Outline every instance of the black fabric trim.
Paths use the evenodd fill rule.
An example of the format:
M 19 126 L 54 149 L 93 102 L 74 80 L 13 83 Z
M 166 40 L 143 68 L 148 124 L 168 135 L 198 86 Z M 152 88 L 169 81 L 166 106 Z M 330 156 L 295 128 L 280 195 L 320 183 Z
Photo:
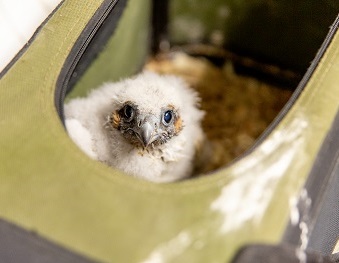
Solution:
M 65 62 L 58 78 L 55 93 L 55 105 L 58 113 L 62 121 L 64 121 L 63 110 L 63 104 L 66 93 L 69 92 L 75 83 L 82 75 L 88 66 L 104 47 L 108 40 L 114 32 L 117 26 L 124 9 L 127 3 L 127 0 L 106 0 L 99 8 L 86 26 L 70 52 Z
M 87 29 L 83 32 L 80 38 L 85 39 L 88 37 L 87 41 L 89 41 L 88 45 L 86 48 L 74 70 L 70 80 L 68 84 L 70 90 L 77 81 L 83 75 L 87 68 L 90 64 L 104 48 L 106 43 L 112 35 L 115 30 L 119 20 L 121 16 L 126 5 L 127 0 L 121 0 L 119 1 L 110 1 L 112 2 L 108 9 L 109 14 L 104 14 L 103 21 L 98 22 L 103 24 L 98 24 L 99 27 L 97 32 L 92 32 L 88 35 Z M 95 16 L 92 18 L 95 19 Z M 93 37 L 92 39 L 89 38 Z M 97 14 L 99 16 L 101 15 Z
M 269 245 L 253 244 L 241 248 L 232 261 L 232 263 L 287 263 L 298 263 L 302 262 L 297 255 L 297 251 L 296 247 L 290 246 L 285 244 L 281 245 Z M 305 250 L 305 263 L 334 263 L 335 261 L 330 257 L 324 256 L 317 252 L 309 250 Z
M 94 261 L 86 258 L 73 252 L 71 252 L 41 237 L 34 233 L 27 231 L 4 220 L 0 219 L 0 262 L 13 263 L 19 263 L 23 262 L 28 263 L 53 263 L 57 262 L 68 263 L 93 263 L 97 261 Z
M 314 210 L 314 215 L 312 215 L 313 222 L 311 222 L 313 230 L 310 236 L 308 246 L 309 248 L 321 251 L 326 254 L 331 254 L 339 238 L 339 142 L 338 138 L 339 130 L 339 117 L 337 117 L 336 128 L 336 139 L 334 131 L 331 135 L 331 138 L 329 139 L 329 143 L 333 143 L 328 151 L 320 154 L 318 159 L 309 177 L 315 180 L 309 183 L 310 192 L 315 191 L 314 190 L 319 192 L 316 201 Z M 323 189 L 318 186 L 324 183 Z
M 48 16 L 40 25 L 35 31 L 32 36 L 28 41 L 19 51 L 14 57 L 5 67 L 0 73 L 0 79 L 6 74 L 13 65 L 17 62 L 30 46 L 40 32 L 41 30 L 49 20 L 55 13 L 58 10 L 65 0 L 62 0 L 57 6 Z
M 305 223 L 307 223 L 309 235 L 308 247 L 324 253 L 330 256 L 339 237 L 339 141 L 338 137 L 339 131 L 339 112 L 338 112 L 330 130 L 323 143 L 316 159 L 304 187 L 307 190 L 308 196 L 312 201 L 309 210 L 303 212 L 303 203 L 299 202 L 299 210 L 304 213 L 306 218 Z M 293 225 L 290 223 L 287 228 L 284 235 L 283 241 L 297 246 L 300 242 L 300 237 L 301 231 L 299 225 Z

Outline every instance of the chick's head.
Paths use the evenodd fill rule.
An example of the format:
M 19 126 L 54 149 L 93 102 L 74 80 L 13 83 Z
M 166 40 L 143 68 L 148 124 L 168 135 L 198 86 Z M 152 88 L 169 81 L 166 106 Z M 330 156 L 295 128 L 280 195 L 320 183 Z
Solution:
M 184 124 L 188 124 L 192 121 L 201 119 L 202 113 L 196 107 L 199 102 L 199 98 L 195 92 L 187 87 L 180 79 L 170 76 L 161 76 L 148 72 L 135 78 L 129 79 L 122 83 L 115 89 L 115 93 L 113 97 L 113 109 L 110 113 L 109 118 L 109 125 L 120 132 L 123 138 L 135 147 L 144 149 L 149 148 L 155 148 L 166 143 L 171 140 L 174 136 L 178 136 L 184 128 Z

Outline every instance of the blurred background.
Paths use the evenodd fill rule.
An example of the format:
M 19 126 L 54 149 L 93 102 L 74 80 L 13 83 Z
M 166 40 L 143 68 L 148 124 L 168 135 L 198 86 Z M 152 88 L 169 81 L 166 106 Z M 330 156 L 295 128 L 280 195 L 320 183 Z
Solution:
M 0 71 L 2 71 L 7 64 L 12 60 L 17 53 L 29 40 L 39 26 L 57 6 L 62 0 L 0 0 L 0 52 Z

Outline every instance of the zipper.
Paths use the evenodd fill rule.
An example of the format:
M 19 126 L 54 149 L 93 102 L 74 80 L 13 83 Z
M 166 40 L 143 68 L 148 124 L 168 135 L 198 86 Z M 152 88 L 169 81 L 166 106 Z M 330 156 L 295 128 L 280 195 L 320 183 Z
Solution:
M 70 89 L 69 82 L 80 60 L 91 42 L 107 18 L 115 7 L 117 6 L 118 2 L 126 2 L 126 0 L 110 0 L 103 3 L 96 12 L 90 22 L 88 23 L 75 44 L 64 64 L 57 81 L 55 93 L 55 103 L 56 109 L 63 124 L 64 124 L 64 111 L 63 107 L 64 99 L 67 93 Z

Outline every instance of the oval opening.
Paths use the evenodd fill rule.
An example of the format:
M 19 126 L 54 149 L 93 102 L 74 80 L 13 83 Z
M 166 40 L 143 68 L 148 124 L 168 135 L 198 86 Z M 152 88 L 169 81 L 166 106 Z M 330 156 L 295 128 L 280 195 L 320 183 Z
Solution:
M 196 7 L 185 5 L 184 1 L 172 1 L 166 4 L 153 3 L 153 14 L 151 18 L 151 4 L 150 0 L 147 15 L 141 14 L 135 18 L 124 19 L 132 5 L 126 5 L 127 1 L 116 1 L 121 4 L 120 9 L 112 8 L 102 17 L 83 34 L 92 37 L 82 43 L 81 47 L 75 47 L 76 55 L 70 58 L 70 66 L 62 76 L 64 93 L 72 86 L 79 87 L 91 77 L 90 68 L 100 68 L 100 56 L 108 52 L 116 52 L 112 59 L 118 58 L 118 64 L 124 64 L 125 59 L 118 55 L 120 51 L 116 49 L 136 39 L 121 33 L 131 22 L 139 24 L 138 18 L 144 23 L 142 35 L 135 25 L 133 33 L 139 35 L 138 49 L 143 50 L 133 57 L 133 66 L 124 72 L 120 72 L 112 78 L 103 76 L 100 82 L 116 80 L 133 75 L 145 69 L 162 75 L 167 74 L 175 75 L 185 80 L 191 88 L 199 92 L 201 99 L 201 107 L 206 113 L 202 126 L 207 139 L 207 149 L 204 153 L 205 162 L 195 162 L 193 177 L 211 174 L 215 171 L 233 163 L 238 159 L 252 151 L 255 146 L 260 143 L 270 131 L 269 127 L 275 126 L 285 115 L 280 111 L 291 106 L 302 88 L 295 92 L 292 101 L 290 99 L 308 66 L 307 59 L 311 60 L 326 34 L 331 21 L 323 19 L 321 25 L 327 24 L 318 35 L 307 52 L 294 57 L 290 53 L 287 58 L 279 59 L 278 54 L 282 57 L 283 45 L 264 51 L 263 46 L 272 44 L 272 39 L 268 38 L 272 31 L 279 22 L 279 17 L 275 18 L 266 35 L 253 38 L 248 28 L 252 28 L 250 10 L 260 10 L 261 17 L 255 17 L 254 27 L 261 32 L 260 24 L 271 16 L 263 4 L 244 7 L 247 15 L 239 22 L 233 14 L 241 11 L 229 1 L 219 1 L 217 5 L 212 5 L 204 11 L 197 11 Z M 121 37 L 120 45 L 109 46 L 109 41 L 115 38 L 115 34 Z M 148 42 L 149 30 L 148 23 L 152 17 L 153 42 Z M 292 38 L 296 32 L 287 29 L 285 38 Z M 305 41 L 310 38 L 310 32 L 306 30 L 302 37 Z M 246 38 L 255 46 L 251 49 L 244 42 Z M 216 20 L 205 18 L 212 12 L 216 15 Z M 66 101 L 72 100 L 77 95 L 72 91 Z M 104 39 L 102 49 L 98 48 L 99 39 Z M 102 23 L 106 18 L 111 17 L 112 23 Z M 61 103 L 59 109 L 63 108 L 63 98 L 57 98 Z M 85 90 L 95 89 L 99 85 L 92 85 Z M 238 36 L 234 33 L 240 29 L 244 30 Z M 297 44 L 291 42 L 288 48 L 292 48 Z M 154 52 L 149 55 L 150 43 Z M 231 24 L 224 27 L 221 23 Z M 189 30 L 196 31 L 196 36 Z M 116 10 L 120 11 L 112 15 Z M 81 91 L 81 97 L 85 92 Z M 282 6 L 282 10 L 287 6 Z

